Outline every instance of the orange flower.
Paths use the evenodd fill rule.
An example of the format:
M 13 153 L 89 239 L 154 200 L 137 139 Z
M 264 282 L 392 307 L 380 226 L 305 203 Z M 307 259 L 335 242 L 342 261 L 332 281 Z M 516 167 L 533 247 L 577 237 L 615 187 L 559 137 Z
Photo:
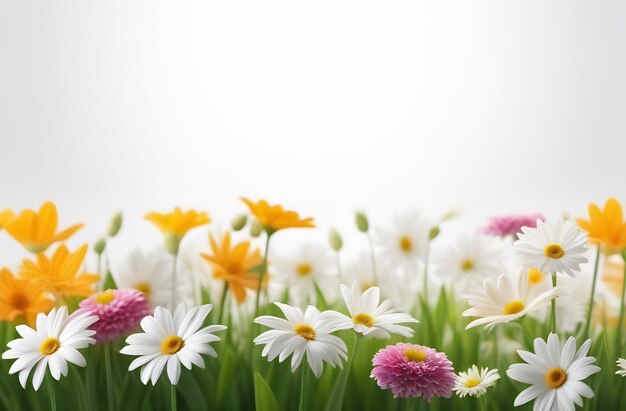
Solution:
M 151 212 L 146 214 L 145 218 L 157 226 L 165 235 L 165 244 L 168 251 L 174 254 L 178 251 L 179 244 L 185 234 L 191 229 L 211 222 L 211 220 L 205 212 L 198 212 L 194 210 L 183 212 L 180 207 L 176 207 L 172 212 L 168 213 Z
M 29 326 L 34 326 L 37 314 L 41 312 L 46 314 L 54 307 L 54 303 L 43 294 L 40 288 L 34 287 L 30 281 L 22 279 L 16 279 L 8 269 L 4 268 L 0 271 L 0 320 L 21 323 L 26 322 Z
M 291 228 L 310 228 L 314 227 L 313 218 L 307 218 L 301 219 L 297 212 L 285 210 L 279 205 L 270 205 L 266 200 L 261 200 L 255 203 L 245 197 L 240 199 L 249 207 L 250 211 L 269 234 L 282 229 Z
M 263 259 L 258 249 L 250 250 L 251 243 L 247 241 L 235 244 L 231 248 L 231 238 L 230 233 L 226 233 L 222 239 L 221 244 L 218 244 L 215 238 L 211 234 L 209 237 L 212 255 L 201 253 L 202 257 L 210 263 L 213 269 L 213 276 L 227 282 L 228 286 L 240 305 L 246 298 L 246 288 L 256 291 L 259 284 L 259 274 L 258 269 L 262 264 Z M 264 286 L 268 282 L 264 281 Z
M 7 209 L 6 209 L 1 212 L 0 213 L 0 230 L 13 219 L 14 219 L 14 214 L 11 210 Z
M 579 219 L 577 221 L 580 227 L 588 232 L 590 240 L 610 246 L 619 249 L 626 247 L 626 224 L 623 220 L 623 215 L 620 203 L 614 198 L 610 198 L 605 205 L 604 210 L 602 210 L 595 204 L 590 204 L 588 208 L 589 211 L 590 221 Z
M 19 242 L 29 251 L 36 253 L 44 251 L 53 243 L 63 241 L 67 239 L 83 226 L 81 224 L 75 225 L 56 233 L 58 222 L 57 208 L 53 202 L 46 202 L 41 207 L 38 213 L 31 209 L 27 209 L 21 212 L 17 217 L 13 218 L 5 225 L 5 229 L 13 238 Z
M 31 280 L 37 286 L 44 290 L 62 298 L 73 296 L 87 297 L 95 291 L 93 286 L 99 279 L 99 275 L 84 273 L 79 275 L 77 274 L 81 266 L 87 250 L 86 244 L 71 254 L 63 244 L 56 250 L 50 259 L 43 253 L 37 254 L 37 261 L 24 260 L 20 272 L 20 276 L 25 279 Z
M 608 288 L 616 297 L 621 299 L 621 296 L 624 278 L 624 260 L 616 254 L 605 259 L 605 262 L 601 278 Z

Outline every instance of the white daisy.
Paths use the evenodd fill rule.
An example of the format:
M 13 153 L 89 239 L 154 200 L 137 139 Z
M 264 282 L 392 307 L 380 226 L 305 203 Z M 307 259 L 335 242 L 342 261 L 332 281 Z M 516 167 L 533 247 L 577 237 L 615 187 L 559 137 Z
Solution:
M 91 338 L 96 332 L 87 328 L 98 320 L 98 317 L 94 316 L 87 310 L 78 310 L 68 317 L 68 312 L 66 307 L 52 309 L 49 314 L 39 313 L 36 320 L 36 330 L 24 325 L 17 325 L 16 330 L 23 337 L 11 341 L 7 344 L 10 349 L 1 354 L 3 359 L 17 359 L 10 368 L 9 374 L 19 373 L 19 380 L 24 389 L 29 375 L 34 368 L 32 383 L 35 390 L 39 389 L 43 380 L 48 365 L 51 375 L 57 380 L 68 374 L 68 362 L 84 367 L 86 363 L 85 358 L 77 350 L 95 343 L 95 339 Z
M 286 255 L 273 255 L 270 259 L 270 271 L 272 275 L 272 280 L 289 288 L 289 297 L 298 305 L 309 302 L 315 303 L 315 283 L 322 289 L 336 288 L 336 283 L 333 284 L 337 279 L 335 260 L 329 250 L 322 246 L 306 244 L 293 253 Z
M 587 234 L 571 221 L 559 220 L 554 223 L 546 223 L 538 219 L 536 228 L 522 227 L 523 234 L 518 234 L 518 240 L 514 243 L 515 249 L 521 264 L 525 267 L 535 267 L 550 274 L 563 273 L 571 276 L 580 271 L 580 265 L 585 263 L 589 260 L 584 256 L 587 250 Z
M 506 323 L 522 317 L 531 312 L 539 310 L 549 305 L 551 300 L 558 296 L 558 288 L 541 289 L 534 287 L 529 287 L 528 277 L 524 270 L 514 275 L 508 274 L 501 274 L 496 281 L 492 279 L 485 279 L 482 290 L 477 290 L 470 294 L 468 300 L 471 307 L 463 312 L 462 316 L 480 317 L 467 325 L 466 329 L 485 324 L 488 329 L 500 323 Z
M 218 353 L 208 344 L 221 339 L 212 333 L 227 329 L 222 325 L 211 325 L 200 329 L 212 308 L 211 304 L 194 307 L 188 311 L 183 304 L 179 304 L 173 316 L 168 309 L 161 307 L 156 308 L 153 316 L 147 316 L 141 322 L 141 326 L 144 332 L 131 335 L 125 341 L 129 344 L 119 351 L 123 354 L 139 356 L 129 365 L 129 371 L 142 367 L 140 375 L 142 383 L 147 384 L 150 380 L 154 386 L 167 364 L 167 374 L 172 385 L 177 384 L 180 376 L 181 363 L 188 369 L 192 369 L 192 364 L 204 369 L 205 363 L 199 354 L 205 354 L 216 358 Z
M 540 338 L 534 339 L 534 347 L 535 353 L 519 350 L 518 354 L 526 363 L 512 364 L 507 371 L 507 375 L 514 380 L 531 385 L 519 394 L 514 401 L 514 406 L 519 406 L 535 399 L 534 410 L 557 411 L 574 410 L 574 404 L 580 406 L 584 405 L 581 397 L 592 398 L 594 394 L 590 387 L 581 381 L 601 370 L 598 366 L 592 364 L 597 360 L 593 357 L 588 357 L 587 354 L 591 345 L 591 340 L 587 340 L 576 353 L 576 341 L 574 337 L 570 337 L 562 348 L 557 334 L 551 333 L 546 342 Z
M 394 216 L 389 230 L 378 228 L 375 231 L 374 240 L 379 249 L 380 260 L 391 269 L 402 268 L 412 273 L 417 273 L 424 262 L 428 248 L 431 224 L 421 217 L 420 213 L 415 210 Z
M 467 395 L 477 397 L 484 395 L 489 387 L 493 386 L 500 377 L 497 369 L 490 370 L 487 368 L 482 368 L 480 371 L 475 364 L 465 372 L 460 372 L 455 378 L 455 385 L 453 390 L 461 399 Z
M 414 331 L 409 327 L 396 324 L 401 323 L 418 323 L 418 321 L 406 313 L 398 313 L 390 309 L 390 304 L 388 300 L 383 301 L 379 306 L 380 296 L 380 291 L 378 287 L 371 287 L 361 294 L 356 283 L 353 283 L 351 288 L 341 284 L 341 293 L 351 317 L 345 317 L 347 324 L 357 332 L 369 337 L 380 338 L 391 338 L 391 333 L 399 334 L 405 337 L 411 337 Z
M 445 249 L 441 249 L 434 253 L 433 260 L 437 267 L 436 271 L 438 275 L 452 279 L 454 287 L 462 289 L 480 284 L 485 278 L 494 277 L 503 271 L 505 257 L 501 240 L 494 237 L 480 234 L 461 235 L 453 245 Z
M 261 334 L 254 339 L 255 344 L 265 344 L 261 354 L 270 361 L 278 357 L 280 363 L 292 354 L 291 371 L 295 372 L 306 353 L 308 363 L 315 376 L 319 378 L 323 370 L 323 361 L 327 362 L 333 367 L 338 366 L 342 368 L 342 359 L 347 360 L 347 347 L 342 339 L 332 334 L 333 332 L 352 327 L 342 318 L 346 316 L 332 310 L 321 312 L 314 306 L 309 306 L 304 313 L 300 308 L 276 302 L 275 304 L 282 310 L 286 319 L 270 316 L 261 316 L 255 319 L 256 323 L 272 328 L 272 329 Z
M 619 358 L 616 362 L 619 368 L 616 372 L 615 374 L 625 377 L 626 375 L 626 360 L 624 359 Z

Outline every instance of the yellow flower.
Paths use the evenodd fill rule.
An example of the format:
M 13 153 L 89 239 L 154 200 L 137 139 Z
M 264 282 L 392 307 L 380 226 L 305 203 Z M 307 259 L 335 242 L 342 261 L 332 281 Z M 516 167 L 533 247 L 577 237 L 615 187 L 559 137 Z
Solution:
M 226 233 L 223 237 L 219 245 L 213 235 L 209 235 L 210 246 L 212 251 L 212 255 L 201 253 L 202 257 L 208 261 L 212 267 L 214 277 L 223 280 L 228 283 L 229 288 L 235 297 L 236 301 L 240 304 L 246 299 L 246 288 L 256 291 L 259 284 L 259 277 L 260 273 L 256 271 L 262 264 L 262 256 L 258 249 L 250 250 L 251 243 L 247 241 L 235 244 L 231 248 L 231 238 L 230 233 Z M 265 280 L 263 285 L 268 284 Z
M 14 214 L 11 210 L 7 209 L 6 209 L 1 212 L 0 213 L 0 230 L 13 219 L 14 219 Z
M 36 317 L 39 312 L 47 313 L 54 307 L 54 303 L 44 295 L 40 288 L 34 287 L 30 281 L 22 279 L 16 279 L 8 269 L 4 268 L 0 271 L 0 320 L 5 321 L 10 321 L 16 323 L 26 323 L 32 327 L 35 323 Z
M 145 218 L 157 226 L 165 235 L 165 244 L 168 251 L 174 254 L 178 251 L 179 244 L 185 234 L 191 229 L 211 222 L 211 220 L 205 212 L 198 212 L 194 210 L 183 212 L 180 207 L 176 207 L 172 212 L 168 213 L 151 212 L 146 214 Z
M 67 248 L 63 245 L 58 248 L 50 259 L 43 253 L 38 253 L 36 262 L 24 260 L 21 267 L 20 274 L 22 278 L 30 280 L 37 286 L 44 290 L 62 298 L 73 296 L 87 297 L 95 291 L 93 286 L 99 279 L 99 275 L 86 273 L 78 274 L 80 268 L 87 250 L 87 245 L 85 244 L 73 253 L 69 252 Z
M 590 204 L 588 208 L 589 212 L 590 220 L 578 219 L 577 221 L 580 227 L 588 232 L 590 240 L 620 249 L 626 247 L 626 222 L 623 221 L 623 215 L 620 203 L 614 198 L 610 198 L 605 205 L 604 210 L 602 210 L 595 204 Z
M 5 229 L 13 238 L 19 242 L 29 251 L 36 253 L 44 251 L 53 243 L 63 241 L 67 239 L 83 226 L 82 224 L 75 225 L 56 233 L 58 222 L 57 208 L 53 202 L 46 202 L 41 207 L 38 213 L 31 209 L 27 209 L 21 212 L 17 217 L 13 218 L 5 225 Z
M 266 200 L 261 200 L 255 203 L 245 197 L 240 199 L 249 207 L 250 211 L 265 229 L 270 233 L 283 229 L 290 228 L 310 228 L 314 227 L 313 218 L 307 218 L 301 219 L 297 212 L 286 210 L 285 211 L 281 205 L 270 205 Z

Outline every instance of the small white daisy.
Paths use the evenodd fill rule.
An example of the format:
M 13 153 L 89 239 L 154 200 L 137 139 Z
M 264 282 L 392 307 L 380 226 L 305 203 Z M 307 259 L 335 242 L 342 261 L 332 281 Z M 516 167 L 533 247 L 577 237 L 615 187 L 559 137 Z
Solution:
M 563 273 L 571 276 L 580 271 L 580 265 L 585 263 L 589 260 L 584 256 L 587 250 L 587 235 L 573 221 L 560 219 L 554 223 L 546 223 L 538 219 L 536 228 L 522 227 L 523 234 L 518 234 L 518 239 L 514 244 L 516 252 L 521 264 L 525 267 L 535 267 L 550 274 Z
M 342 369 L 342 359 L 347 360 L 347 348 L 343 340 L 331 333 L 339 330 L 351 328 L 351 325 L 346 323 L 343 315 L 335 311 L 328 311 L 320 312 L 315 306 L 308 306 L 304 313 L 300 308 L 276 302 L 275 304 L 282 310 L 286 319 L 270 316 L 261 316 L 255 319 L 256 323 L 272 328 L 272 329 L 261 334 L 254 339 L 255 344 L 266 344 L 262 351 L 262 356 L 267 356 L 268 361 L 273 361 L 277 356 L 280 363 L 292 354 L 291 371 L 295 372 L 306 353 L 308 363 L 315 376 L 319 378 L 323 370 L 323 361 L 327 362 L 333 367 L 338 366 Z
M 615 374 L 625 377 L 626 375 L 626 360 L 624 359 L 619 358 L 616 362 L 619 368 L 616 372 Z
M 492 279 L 485 279 L 482 290 L 477 290 L 469 294 L 468 302 L 471 307 L 463 312 L 462 316 L 480 317 L 467 325 L 466 329 L 481 325 L 486 325 L 487 330 L 500 323 L 506 323 L 522 317 L 531 312 L 540 310 L 550 304 L 550 301 L 558 295 L 558 288 L 541 289 L 536 287 L 529 287 L 528 276 L 524 270 L 513 275 L 509 274 L 501 274 L 496 281 Z
M 497 369 L 490 370 L 487 368 L 482 368 L 480 371 L 475 364 L 465 372 L 461 372 L 456 376 L 453 390 L 461 399 L 467 395 L 477 397 L 484 395 L 489 387 L 493 386 L 500 377 Z
M 161 307 L 156 308 L 153 316 L 147 316 L 141 322 L 141 326 L 144 332 L 131 335 L 126 340 L 128 345 L 119 350 L 123 354 L 138 356 L 129 366 L 129 371 L 142 367 L 140 375 L 141 382 L 146 385 L 150 380 L 154 386 L 166 365 L 167 373 L 171 384 L 177 384 L 180 376 L 181 368 L 181 363 L 188 369 L 192 369 L 192 364 L 204 369 L 205 364 L 200 354 L 217 357 L 217 352 L 208 344 L 221 339 L 212 333 L 227 329 L 222 325 L 211 325 L 200 329 L 212 308 L 211 304 L 194 307 L 188 311 L 183 304 L 179 304 L 173 316 L 168 309 Z
M 34 368 L 32 383 L 35 390 L 39 389 L 43 380 L 47 365 L 54 379 L 59 380 L 62 375 L 67 377 L 68 369 L 68 362 L 84 367 L 86 363 L 85 359 L 78 350 L 95 343 L 95 339 L 91 338 L 96 332 L 87 328 L 97 321 L 98 317 L 94 316 L 87 310 L 78 310 L 68 317 L 68 312 L 66 307 L 52 309 L 49 314 L 39 313 L 36 320 L 36 330 L 24 325 L 17 325 L 16 330 L 23 337 L 11 341 L 7 344 L 10 349 L 1 354 L 3 359 L 17 359 L 10 368 L 9 374 L 19 373 L 19 380 L 24 389 L 29 375 Z
M 428 248 L 431 224 L 421 217 L 420 213 L 415 210 L 394 216 L 389 230 L 378 228 L 375 231 L 374 240 L 379 249 L 380 260 L 391 269 L 402 268 L 415 274 L 423 264 Z
M 598 366 L 592 364 L 597 360 L 587 356 L 592 340 L 587 340 L 576 353 L 576 339 L 570 336 L 562 348 L 558 336 L 552 332 L 546 341 L 540 338 L 534 339 L 534 347 L 535 353 L 519 350 L 518 354 L 526 363 L 512 364 L 507 371 L 507 375 L 514 380 L 531 385 L 519 394 L 514 401 L 514 406 L 519 406 L 535 399 L 534 410 L 554 410 L 559 411 L 574 410 L 574 404 L 580 406 L 584 405 L 581 397 L 592 398 L 594 394 L 590 387 L 581 381 L 601 370 Z
M 391 333 L 399 334 L 405 337 L 411 337 L 414 330 L 407 326 L 397 325 L 400 323 L 418 323 L 418 321 L 406 313 L 399 313 L 390 309 L 390 304 L 387 299 L 380 304 L 380 291 L 378 287 L 371 287 L 361 294 L 356 283 L 353 283 L 351 288 L 341 284 L 341 293 L 351 317 L 345 317 L 346 323 L 357 332 L 369 337 L 380 338 L 391 338 Z

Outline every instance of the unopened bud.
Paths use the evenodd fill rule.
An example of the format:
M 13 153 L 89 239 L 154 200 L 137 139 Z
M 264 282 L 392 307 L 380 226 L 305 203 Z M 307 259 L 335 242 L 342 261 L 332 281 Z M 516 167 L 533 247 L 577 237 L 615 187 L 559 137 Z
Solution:
M 106 239 L 102 238 L 97 241 L 96 242 L 93 247 L 94 251 L 99 255 L 102 254 L 106 247 Z
M 114 215 L 110 223 L 108 231 L 108 235 L 111 237 L 115 237 L 119 232 L 121 228 L 123 219 L 122 213 L 118 211 L 118 213 Z
M 336 229 L 331 229 L 330 233 L 329 234 L 329 242 L 331 247 L 334 251 L 338 252 L 342 249 L 343 243 L 342 238 L 338 231 L 334 230 Z
M 263 230 L 263 228 L 261 224 L 257 221 L 256 220 L 252 220 L 250 226 L 250 235 L 255 238 L 260 236 Z
M 247 223 L 247 218 L 248 218 L 247 214 L 244 214 L 237 216 L 232 220 L 231 225 L 231 226 L 234 231 L 239 231 L 245 227 Z
M 369 228 L 369 223 L 367 218 L 365 214 L 361 212 L 356 212 L 355 215 L 356 227 L 357 225 L 358 230 L 365 233 L 368 232 Z
M 432 240 L 436 238 L 440 233 L 440 228 L 437 226 L 430 228 L 429 237 L 429 239 Z

